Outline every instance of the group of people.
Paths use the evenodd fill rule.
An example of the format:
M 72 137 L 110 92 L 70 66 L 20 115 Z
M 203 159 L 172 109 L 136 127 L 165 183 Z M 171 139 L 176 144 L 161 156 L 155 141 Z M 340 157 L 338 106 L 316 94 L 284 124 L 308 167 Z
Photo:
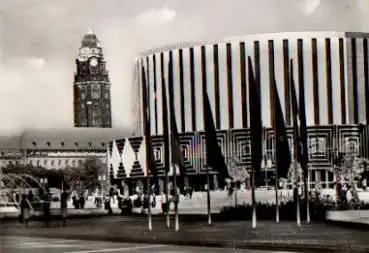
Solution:
M 28 223 L 30 218 L 31 210 L 33 209 L 34 201 L 34 195 L 31 189 L 27 194 L 22 194 L 19 206 L 21 212 L 19 218 L 20 222 L 24 223 L 25 227 L 28 227 Z M 42 205 L 43 219 L 45 223 L 46 227 L 49 227 L 51 218 L 51 206 L 52 198 L 50 193 L 47 188 L 46 191 L 40 199 Z M 63 190 L 60 196 L 60 207 L 62 222 L 62 226 L 66 226 L 66 221 L 68 205 L 68 191 Z

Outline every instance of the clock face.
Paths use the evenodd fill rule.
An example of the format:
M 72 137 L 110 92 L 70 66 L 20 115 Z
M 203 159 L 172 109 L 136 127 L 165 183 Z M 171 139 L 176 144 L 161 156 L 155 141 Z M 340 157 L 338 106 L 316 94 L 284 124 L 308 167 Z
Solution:
M 98 62 L 96 58 L 92 58 L 90 61 L 90 65 L 93 67 L 96 67 L 98 64 Z

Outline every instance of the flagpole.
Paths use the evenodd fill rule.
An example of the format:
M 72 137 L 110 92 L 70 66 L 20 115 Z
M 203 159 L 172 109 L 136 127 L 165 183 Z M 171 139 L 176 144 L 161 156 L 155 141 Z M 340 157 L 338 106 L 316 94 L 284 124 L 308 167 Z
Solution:
M 147 95 L 148 89 L 146 81 L 145 70 L 143 63 L 141 63 L 142 79 L 142 85 L 143 101 L 144 105 L 143 108 L 145 108 L 143 116 L 144 126 L 144 138 L 146 150 L 146 176 L 147 192 L 148 200 L 147 198 L 148 206 L 148 230 L 152 232 L 152 226 L 151 207 L 150 203 L 151 193 L 150 181 L 149 172 L 151 164 L 151 157 L 149 144 L 150 140 L 150 123 L 151 125 L 150 119 L 151 121 L 150 116 L 148 112 L 150 111 L 150 102 L 148 101 L 148 97 Z
M 298 168 L 298 164 L 296 158 L 297 160 L 296 153 L 295 155 L 295 162 L 294 160 L 295 172 L 296 176 L 295 181 L 296 199 L 296 218 L 297 226 L 301 226 L 300 208 L 299 191 L 299 183 Z
M 170 207 L 169 200 L 169 179 L 168 172 L 165 172 L 165 195 L 166 203 L 165 207 L 166 209 L 166 224 L 167 228 L 170 228 L 170 216 L 169 211 Z
M 148 200 L 147 198 L 148 206 L 148 230 L 151 231 L 152 231 L 152 222 L 151 205 L 150 201 L 151 199 L 151 193 L 150 178 L 149 173 L 149 169 L 148 165 L 146 169 L 147 177 L 147 190 Z M 151 138 L 148 136 L 146 136 L 146 138 Z
M 175 199 L 174 205 L 175 203 L 175 231 L 179 231 L 179 225 L 178 208 L 178 204 L 179 198 L 177 188 L 177 167 L 172 161 L 173 173 L 173 183 Z
M 304 177 L 304 183 L 305 193 L 304 191 L 306 206 L 306 223 L 309 224 L 310 224 L 310 216 L 309 199 L 309 185 L 310 185 L 309 181 L 309 177 L 310 176 L 306 175 Z M 303 171 L 308 171 L 307 169 Z
M 299 183 L 299 169 L 298 171 L 299 150 L 300 140 L 298 134 L 299 128 L 298 130 L 297 119 L 297 114 L 299 110 L 298 109 L 296 98 L 295 86 L 293 78 L 293 60 L 290 60 L 290 88 L 290 97 L 292 98 L 292 102 L 293 124 L 293 134 L 294 140 L 293 138 L 294 152 L 294 163 L 295 183 L 294 181 L 295 187 L 294 185 L 296 196 L 296 220 L 297 226 L 301 226 L 300 208 Z
M 209 169 L 210 169 L 208 165 L 206 170 L 207 184 L 207 204 L 208 220 L 208 225 L 210 226 L 212 225 L 211 208 L 211 203 L 210 186 L 210 178 Z

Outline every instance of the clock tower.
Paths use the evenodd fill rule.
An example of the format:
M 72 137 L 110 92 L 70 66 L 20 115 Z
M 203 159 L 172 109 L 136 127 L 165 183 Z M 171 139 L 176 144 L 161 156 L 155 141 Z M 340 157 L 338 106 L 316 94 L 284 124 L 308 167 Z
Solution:
M 111 97 L 109 76 L 107 71 L 102 49 L 96 35 L 91 30 L 83 37 L 76 64 L 76 70 L 74 78 L 74 127 L 81 127 L 112 128 L 111 115 Z

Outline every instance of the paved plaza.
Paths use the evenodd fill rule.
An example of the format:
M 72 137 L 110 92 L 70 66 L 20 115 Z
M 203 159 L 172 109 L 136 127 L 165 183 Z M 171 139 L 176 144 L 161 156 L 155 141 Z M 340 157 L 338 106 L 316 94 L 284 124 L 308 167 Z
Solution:
M 30 237 L 23 237 L 6 236 L 0 237 L 1 253 L 37 253 L 41 252 L 48 253 L 98 253 L 111 252 L 150 253 L 224 253 L 228 252 L 239 253 L 260 253 L 264 252 L 269 253 L 273 253 L 277 251 L 241 250 L 235 249 L 212 248 L 196 247 L 176 246 L 155 244 L 151 245 L 145 244 L 121 243 L 116 243 L 100 241 L 67 240 L 63 239 L 38 238 Z
M 67 228 L 61 227 L 60 221 L 53 221 L 50 228 L 45 228 L 42 222 L 31 222 L 29 228 L 25 229 L 20 223 L 5 223 L 1 225 L 0 234 L 4 236 L 33 236 L 37 237 L 79 240 L 120 242 L 131 243 L 145 243 L 184 246 L 199 246 L 248 249 L 271 250 L 278 250 L 306 252 L 369 252 L 369 231 L 365 231 L 341 228 L 325 224 L 312 224 L 299 227 L 293 222 L 282 222 L 278 225 L 273 221 L 259 221 L 256 229 L 252 229 L 250 221 L 216 222 L 211 227 L 207 226 L 205 217 L 203 222 L 180 221 L 181 228 L 178 232 L 165 228 L 165 217 L 156 217 L 153 221 L 153 231 L 147 232 L 147 219 L 142 217 L 126 217 L 112 216 L 108 217 L 79 220 L 70 220 Z

